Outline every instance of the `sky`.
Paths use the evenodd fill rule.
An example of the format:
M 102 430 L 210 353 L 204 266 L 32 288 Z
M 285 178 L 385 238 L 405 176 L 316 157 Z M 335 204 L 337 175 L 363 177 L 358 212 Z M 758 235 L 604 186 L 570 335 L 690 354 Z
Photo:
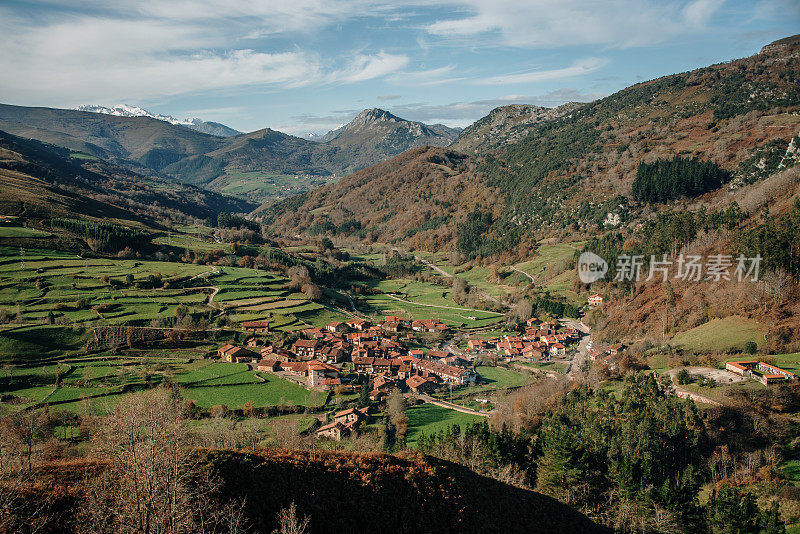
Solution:
M 800 0 L 424 0 L 397 1 L 375 0 L 80 0 L 0 0 L 0 103 L 68 108 L 84 104 L 111 105 L 128 104 L 180 118 L 198 117 L 248 132 L 268 127 L 296 135 L 325 132 L 351 120 L 362 109 L 379 107 L 407 119 L 464 128 L 501 104 L 524 103 L 553 107 L 568 101 L 590 101 L 641 81 L 754 54 L 766 43 L 800 32 Z

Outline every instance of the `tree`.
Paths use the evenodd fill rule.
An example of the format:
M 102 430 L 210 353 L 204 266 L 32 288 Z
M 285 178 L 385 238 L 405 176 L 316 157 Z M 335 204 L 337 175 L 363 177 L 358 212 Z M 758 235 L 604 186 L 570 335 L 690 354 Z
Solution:
M 301 290 L 303 294 L 311 300 L 318 300 L 322 297 L 323 293 L 319 286 L 311 283 L 303 284 Z
M 368 406 L 370 402 L 369 395 L 370 390 L 369 389 L 369 379 L 365 378 L 361 385 L 358 403 L 360 407 L 364 407 Z
M 278 514 L 277 519 L 279 524 L 279 528 L 273 531 L 273 534 L 307 534 L 310 530 L 310 518 L 298 516 L 295 503 L 293 501 L 288 507 L 281 510 Z
M 574 498 L 572 494 L 577 488 L 585 483 L 585 475 L 588 468 L 584 452 L 574 433 L 561 426 L 556 426 L 546 430 L 542 435 L 542 456 L 539 460 L 537 474 L 537 490 L 548 495 L 565 498 L 567 503 L 573 502 Z
M 758 349 L 757 343 L 753 341 L 749 341 L 745 343 L 744 348 L 744 352 L 745 352 L 752 355 L 756 353 Z
M 158 388 L 124 398 L 108 418 L 95 439 L 95 450 L 109 462 L 108 467 L 94 482 L 91 488 L 89 501 L 84 511 L 86 523 L 95 525 L 96 531 L 130 531 L 142 533 L 196 531 L 196 512 L 202 496 L 209 489 L 198 483 L 196 457 L 188 448 L 182 399 L 172 391 L 165 388 Z
M 394 388 L 390 394 L 387 403 L 387 412 L 389 416 L 389 420 L 394 428 L 394 434 L 396 443 L 403 447 L 405 443 L 408 427 L 408 418 L 406 414 L 406 404 L 402 393 L 398 388 Z
M 754 497 L 750 492 L 743 493 L 738 489 L 731 487 L 724 487 L 718 491 L 713 492 L 706 506 L 708 523 L 710 531 L 715 534 L 755 534 L 760 532 L 759 523 L 759 509 Z
M 516 308 L 516 315 L 520 321 L 524 322 L 531 318 L 533 310 L 533 307 L 531 303 L 528 299 L 522 299 L 517 303 Z

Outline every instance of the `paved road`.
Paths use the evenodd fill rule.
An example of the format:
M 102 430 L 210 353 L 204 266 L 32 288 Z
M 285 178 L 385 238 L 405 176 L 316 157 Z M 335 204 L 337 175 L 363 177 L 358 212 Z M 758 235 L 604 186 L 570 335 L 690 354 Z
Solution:
M 580 340 L 577 349 L 573 358 L 569 363 L 566 375 L 572 380 L 578 380 L 584 378 L 583 368 L 589 359 L 588 345 L 591 339 L 590 328 L 581 321 L 569 318 L 565 318 L 560 321 L 568 327 L 581 331 L 585 334 Z

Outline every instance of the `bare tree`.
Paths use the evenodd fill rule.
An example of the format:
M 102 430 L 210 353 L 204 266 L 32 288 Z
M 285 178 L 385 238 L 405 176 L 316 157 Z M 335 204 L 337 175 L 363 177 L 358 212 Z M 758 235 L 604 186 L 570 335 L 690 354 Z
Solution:
M 95 449 L 101 457 L 109 461 L 109 468 L 91 484 L 92 489 L 89 501 L 84 512 L 89 531 L 100 532 L 172 533 L 195 530 L 195 516 L 193 506 L 203 488 L 196 484 L 196 467 L 195 457 L 188 448 L 181 399 L 173 392 L 165 388 L 157 388 L 125 399 L 107 419 L 95 440 Z
M 398 388 L 394 388 L 390 394 L 387 403 L 387 412 L 389 416 L 391 424 L 395 427 L 395 435 L 398 442 L 405 443 L 408 427 L 408 418 L 406 414 L 406 404 L 402 393 Z
M 279 524 L 279 528 L 273 531 L 273 534 L 307 534 L 309 531 L 310 518 L 308 516 L 302 517 L 298 517 L 295 503 L 293 501 L 289 506 L 283 509 L 279 512 L 277 517 Z

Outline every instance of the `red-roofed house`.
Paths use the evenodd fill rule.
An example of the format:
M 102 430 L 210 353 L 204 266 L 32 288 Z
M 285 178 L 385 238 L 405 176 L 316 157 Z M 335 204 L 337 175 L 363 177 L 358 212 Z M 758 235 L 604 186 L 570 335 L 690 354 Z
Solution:
M 347 331 L 347 325 L 342 322 L 330 322 L 326 327 L 329 332 L 340 333 Z
M 320 343 L 316 340 L 309 340 L 301 339 L 296 341 L 293 345 L 293 351 L 299 356 L 303 358 L 309 358 L 313 359 L 315 357 L 317 348 Z
M 406 386 L 412 391 L 416 393 L 424 393 L 433 390 L 437 385 L 435 381 L 430 378 L 423 377 L 419 375 L 413 375 L 405 380 Z
M 235 348 L 236 348 L 236 346 L 231 344 L 226 344 L 224 345 L 218 349 L 218 355 L 221 359 L 225 359 L 226 354 L 231 350 Z
M 603 301 L 603 297 L 602 296 L 598 294 L 594 294 L 587 299 L 589 305 L 594 306 L 598 306 L 602 305 Z
M 228 350 L 224 353 L 223 359 L 228 362 L 237 363 L 248 363 L 258 361 L 259 355 L 251 351 L 241 347 L 235 347 Z
M 347 433 L 343 424 L 335 421 L 322 426 L 316 430 L 316 436 L 319 438 L 325 438 L 332 439 L 339 442 Z
M 242 323 L 242 328 L 246 331 L 257 333 L 268 333 L 270 321 L 266 320 L 257 320 L 255 321 L 247 321 Z

